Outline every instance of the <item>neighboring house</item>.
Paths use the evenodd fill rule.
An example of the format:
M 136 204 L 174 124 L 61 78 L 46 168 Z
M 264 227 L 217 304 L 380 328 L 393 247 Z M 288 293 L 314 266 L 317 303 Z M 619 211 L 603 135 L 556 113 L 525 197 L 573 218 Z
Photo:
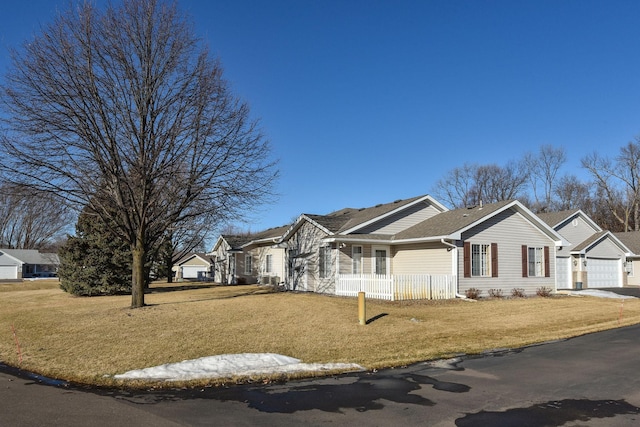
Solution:
M 173 268 L 176 280 L 198 280 L 202 281 L 207 280 L 213 280 L 214 274 L 214 261 L 212 257 L 204 253 L 191 253 L 176 262 Z
M 47 277 L 55 277 L 59 264 L 59 260 L 57 254 L 49 253 L 41 253 L 37 250 L 27 249 L 0 249 L 0 279 L 17 279 Z
M 277 284 L 282 282 L 285 270 L 284 259 L 284 248 L 276 246 L 288 226 L 283 226 L 269 229 L 261 232 L 238 235 L 223 234 L 218 238 L 209 255 L 213 257 L 215 264 L 214 280 L 219 283 L 226 284 L 241 284 L 246 283 Z
M 626 245 L 613 233 L 603 230 L 580 209 L 538 214 L 538 216 L 561 235 L 569 243 L 556 252 L 556 265 L 557 285 L 558 289 L 604 288 L 611 287 L 622 287 L 625 283 L 625 263 L 630 251 Z
M 558 234 L 519 202 L 510 201 L 450 211 L 430 196 L 426 195 L 362 209 L 344 209 L 325 215 L 302 214 L 284 235 L 281 243 L 287 250 L 287 286 L 292 289 L 344 295 L 350 283 L 370 280 L 375 286 L 388 284 L 400 280 L 404 283 L 437 279 L 452 287 L 454 292 L 462 294 L 471 287 L 487 292 L 491 289 L 500 289 L 505 295 L 515 288 L 521 288 L 531 295 L 540 287 L 555 289 L 555 252 L 564 242 Z
M 618 238 L 630 251 L 624 263 L 624 270 L 625 286 L 640 286 L 640 231 L 633 231 L 631 232 L 626 232 L 614 233 L 614 236 Z

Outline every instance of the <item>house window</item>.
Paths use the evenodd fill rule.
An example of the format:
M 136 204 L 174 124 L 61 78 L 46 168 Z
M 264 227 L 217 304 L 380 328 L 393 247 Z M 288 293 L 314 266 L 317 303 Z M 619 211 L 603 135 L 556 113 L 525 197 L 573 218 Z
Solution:
M 355 274 L 361 274 L 362 272 L 362 256 L 363 250 L 362 246 L 353 246 L 352 249 L 352 273 Z
M 525 245 L 522 245 L 522 277 L 550 277 L 549 248 L 548 246 L 540 247 L 529 247 Z
M 375 249 L 375 274 L 382 275 L 387 275 L 387 253 L 386 249 Z
M 487 277 L 491 275 L 490 264 L 490 256 L 491 252 L 490 250 L 491 246 L 488 244 L 471 244 L 471 270 L 472 276 Z
M 268 254 L 266 255 L 265 264 L 265 272 L 268 273 L 272 273 L 273 271 L 272 258 L 272 254 Z
M 252 272 L 252 257 L 250 254 L 246 254 L 248 255 L 245 255 L 245 274 L 250 275 Z
M 498 277 L 498 243 L 484 244 L 472 244 L 469 242 L 464 242 L 463 247 L 464 261 L 463 272 L 465 278 L 478 277 Z
M 543 247 L 528 247 L 528 277 L 544 277 L 544 268 Z
M 326 278 L 330 276 L 331 258 L 331 248 L 328 244 L 327 246 L 323 246 L 319 248 L 319 272 L 320 278 Z

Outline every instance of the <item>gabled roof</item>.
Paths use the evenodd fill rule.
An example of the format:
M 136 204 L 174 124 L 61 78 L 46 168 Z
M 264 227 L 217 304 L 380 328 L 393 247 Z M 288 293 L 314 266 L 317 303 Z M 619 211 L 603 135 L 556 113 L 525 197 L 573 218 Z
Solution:
M 247 233 L 238 235 L 230 234 L 223 234 L 219 236 L 211 251 L 211 252 L 215 252 L 218 247 L 224 242 L 229 246 L 231 251 L 242 251 L 242 248 L 255 244 L 274 242 L 277 242 L 283 234 L 289 227 L 288 225 L 284 226 L 276 227 L 255 233 Z
M 587 251 L 599 243 L 608 238 L 622 251 L 626 254 L 631 254 L 631 250 L 621 241 L 609 231 L 600 231 L 593 234 L 589 238 L 582 242 L 571 250 L 571 252 L 578 252 L 582 253 Z
M 215 252 L 222 244 L 226 244 L 230 249 L 231 251 L 236 250 L 241 250 L 241 245 L 247 242 L 246 236 L 230 235 L 226 234 L 224 235 L 220 235 L 216 241 L 216 242 L 211 250 L 211 253 Z
M 466 230 L 489 218 L 513 205 L 515 201 L 505 201 L 495 203 L 458 209 L 453 210 L 441 213 L 397 234 L 394 240 L 403 240 L 420 238 L 429 236 L 436 237 L 450 237 L 455 234 L 457 239 L 461 233 Z
M 640 231 L 632 231 L 630 232 L 623 232 L 613 233 L 615 237 L 619 239 L 630 251 L 633 255 L 640 255 Z
M 511 200 L 478 206 L 453 210 L 440 213 L 415 225 L 392 236 L 371 234 L 367 235 L 349 235 L 333 236 L 325 240 L 354 241 L 376 241 L 391 244 L 426 241 L 434 241 L 443 239 L 450 240 L 458 240 L 462 238 L 462 233 L 507 210 L 511 209 L 519 213 L 534 226 L 538 228 L 559 246 L 568 244 L 560 235 L 517 200 Z
M 556 212 L 540 213 L 538 215 L 542 220 L 555 229 L 566 223 L 570 220 L 578 216 L 582 218 L 587 223 L 597 232 L 603 231 L 601 227 L 596 224 L 591 218 L 580 209 L 574 209 L 570 210 L 566 210 Z
M 208 264 L 213 264 L 213 260 L 211 256 L 210 256 L 205 253 L 192 253 L 186 255 L 176 263 L 176 265 L 180 265 L 194 258 L 198 258 L 202 260 L 204 262 Z
M 4 253 L 22 263 L 34 265 L 55 265 L 59 264 L 59 259 L 57 254 L 53 253 L 41 253 L 37 250 L 33 249 L 0 249 L 0 254 Z
M 284 241 L 292 234 L 306 221 L 311 223 L 325 232 L 330 235 L 343 234 L 348 234 L 423 202 L 429 203 L 442 212 L 448 209 L 429 195 L 425 195 L 383 204 L 379 204 L 372 207 L 356 209 L 354 208 L 344 208 L 325 215 L 307 214 L 300 215 L 294 223 L 289 228 L 283 236 Z
M 632 251 L 619 239 L 615 235 L 608 231 L 601 231 L 596 233 L 595 233 L 585 240 L 579 244 L 572 248 L 571 253 L 578 252 L 582 253 L 588 250 L 602 241 L 608 238 L 625 253 L 630 254 Z
M 276 243 L 288 229 L 289 225 L 284 226 L 276 227 L 268 229 L 264 231 L 257 233 L 251 235 L 249 241 L 240 246 L 245 247 L 252 245 L 264 243 Z

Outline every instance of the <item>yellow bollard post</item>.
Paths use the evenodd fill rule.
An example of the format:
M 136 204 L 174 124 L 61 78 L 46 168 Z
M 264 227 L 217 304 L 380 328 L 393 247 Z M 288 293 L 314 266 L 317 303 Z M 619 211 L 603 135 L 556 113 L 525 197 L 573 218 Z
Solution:
M 366 325 L 366 317 L 365 296 L 365 292 L 359 292 L 358 295 L 358 302 L 359 324 L 361 325 Z

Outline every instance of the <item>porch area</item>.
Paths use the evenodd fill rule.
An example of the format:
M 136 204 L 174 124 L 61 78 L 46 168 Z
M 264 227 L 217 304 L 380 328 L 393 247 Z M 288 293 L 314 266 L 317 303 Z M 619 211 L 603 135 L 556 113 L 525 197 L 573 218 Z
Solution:
M 336 295 L 343 296 L 357 297 L 359 292 L 365 292 L 366 297 L 391 301 L 412 300 L 428 299 L 432 300 L 441 299 L 452 299 L 456 297 L 457 285 L 456 275 L 387 275 L 365 274 L 339 274 L 336 286 Z

